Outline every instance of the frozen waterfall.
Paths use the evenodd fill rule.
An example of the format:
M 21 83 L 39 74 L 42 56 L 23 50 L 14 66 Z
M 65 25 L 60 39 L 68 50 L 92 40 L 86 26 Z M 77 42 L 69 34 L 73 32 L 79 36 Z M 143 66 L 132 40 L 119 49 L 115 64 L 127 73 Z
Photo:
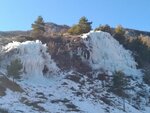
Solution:
M 108 72 L 121 71 L 128 75 L 141 75 L 141 74 L 140 70 L 136 69 L 136 66 L 137 64 L 131 54 L 131 51 L 127 50 L 124 49 L 122 45 L 121 46 L 117 40 L 116 40 L 108 33 L 100 31 L 95 32 L 93 31 L 92 31 L 88 33 L 83 35 L 82 37 L 84 40 L 84 42 L 88 48 L 88 51 L 90 51 L 90 57 L 88 61 L 93 69 L 95 70 L 102 69 Z
M 5 51 L 5 57 L 7 57 L 5 61 L 10 59 L 10 62 L 13 59 L 18 58 L 20 59 L 23 65 L 23 72 L 27 74 L 28 75 L 37 76 L 46 74 L 45 75 L 51 74 L 49 73 L 58 71 L 58 68 L 55 63 L 51 58 L 51 57 L 47 51 L 47 46 L 43 44 L 39 41 L 38 40 L 36 41 L 28 41 L 20 43 L 21 42 L 14 42 L 10 43 L 3 47 L 3 51 Z M 12 50 L 14 52 L 11 52 Z M 11 53 L 11 56 L 10 54 Z

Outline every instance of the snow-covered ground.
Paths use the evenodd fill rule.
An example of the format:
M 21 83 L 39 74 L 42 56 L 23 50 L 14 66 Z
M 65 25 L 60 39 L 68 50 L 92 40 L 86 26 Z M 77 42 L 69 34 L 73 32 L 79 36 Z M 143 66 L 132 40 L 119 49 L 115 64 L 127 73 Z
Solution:
M 127 100 L 126 103 L 126 111 L 124 112 L 123 109 L 122 99 L 118 97 L 117 97 L 111 93 L 109 93 L 104 89 L 101 86 L 101 82 L 99 81 L 93 81 L 96 83 L 92 84 L 91 84 L 87 82 L 83 87 L 81 84 L 71 80 L 66 77 L 68 76 L 77 75 L 77 73 L 69 72 L 71 73 L 64 74 L 60 73 L 60 75 L 54 76 L 52 76 L 48 79 L 43 79 L 43 77 L 38 77 L 41 81 L 37 83 L 29 79 L 24 80 L 17 83 L 26 91 L 22 93 L 21 93 L 10 91 L 12 90 L 7 90 L 6 92 L 6 96 L 0 97 L 0 108 L 4 108 L 14 113 L 19 113 L 21 112 L 26 113 L 149 113 L 150 108 L 146 106 L 145 110 L 138 110 L 133 107 Z M 110 102 L 110 105 L 103 101 L 102 97 L 106 97 Z M 87 80 L 88 81 L 86 77 L 80 75 L 81 77 L 81 81 Z M 96 93 L 96 89 L 100 90 Z
M 23 64 L 23 70 L 22 79 L 15 82 L 25 91 L 21 92 L 15 92 L 8 88 L 6 91 L 6 95 L 0 97 L 0 108 L 8 109 L 12 113 L 150 113 L 150 108 L 143 103 L 142 109 L 137 109 L 133 107 L 133 103 L 125 99 L 126 111 L 123 110 L 122 98 L 117 96 L 110 92 L 108 92 L 108 88 L 103 88 L 101 81 L 93 78 L 90 78 L 84 75 L 77 72 L 72 71 L 64 72 L 60 71 L 60 70 L 47 52 L 47 47 L 39 41 L 28 41 L 23 43 L 15 42 L 11 43 L 3 47 L 3 55 L 4 60 L 2 62 L 1 70 L 6 73 L 5 69 L 12 59 L 16 58 L 20 58 Z M 89 39 L 85 40 L 86 46 L 90 49 L 91 53 L 90 57 L 89 62 L 93 69 L 98 69 L 102 68 L 106 71 L 112 72 L 116 70 L 121 70 L 129 75 L 141 75 L 140 71 L 136 69 L 136 63 L 133 58 L 130 52 L 126 50 L 114 39 L 107 33 L 101 32 L 92 32 L 88 34 L 85 34 L 82 38 L 90 37 Z M 136 87 L 137 81 L 133 81 L 133 87 Z M 42 73 L 46 65 L 46 73 Z M 135 94 L 137 92 L 133 90 L 131 94 Z M 144 103 L 144 98 L 142 98 Z

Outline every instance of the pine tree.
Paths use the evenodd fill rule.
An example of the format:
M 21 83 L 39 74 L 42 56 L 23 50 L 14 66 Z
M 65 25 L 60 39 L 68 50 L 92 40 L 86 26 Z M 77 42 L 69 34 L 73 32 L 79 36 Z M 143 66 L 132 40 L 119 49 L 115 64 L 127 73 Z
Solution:
M 14 79 L 18 79 L 21 77 L 19 75 L 21 74 L 21 70 L 23 67 L 20 59 L 14 59 L 16 60 L 12 60 L 10 64 L 10 65 L 7 66 L 7 71 L 8 77 L 12 77 L 13 79 L 14 82 Z
M 126 78 L 124 73 L 120 71 L 118 71 L 114 73 L 113 76 L 112 83 L 113 81 L 112 90 L 116 95 L 117 95 L 122 97 L 123 101 L 123 109 L 125 112 L 125 98 L 127 95 L 125 92 L 125 91 L 128 87 L 129 83 L 129 80 Z
M 81 17 L 79 21 L 79 26 L 81 27 L 82 31 L 82 33 L 87 33 L 88 32 L 92 29 L 91 26 L 92 22 L 88 22 L 88 19 L 85 17 Z
M 78 23 L 78 24 L 75 25 L 71 27 L 68 31 L 69 34 L 74 35 L 79 35 L 84 33 L 88 33 L 92 28 L 91 27 L 92 22 L 88 22 L 88 19 L 85 17 L 81 17 Z
M 123 72 L 119 71 L 118 71 L 113 74 L 112 84 L 113 82 L 112 88 L 113 92 L 118 95 L 121 96 L 125 96 L 125 89 L 127 88 L 128 82 L 129 82 L 125 76 L 125 74 Z
M 34 23 L 33 25 L 32 23 L 32 34 L 31 34 L 34 39 L 41 38 L 42 38 L 45 31 L 45 27 L 44 29 L 45 23 L 42 17 L 40 16 L 39 15 L 37 19 Z

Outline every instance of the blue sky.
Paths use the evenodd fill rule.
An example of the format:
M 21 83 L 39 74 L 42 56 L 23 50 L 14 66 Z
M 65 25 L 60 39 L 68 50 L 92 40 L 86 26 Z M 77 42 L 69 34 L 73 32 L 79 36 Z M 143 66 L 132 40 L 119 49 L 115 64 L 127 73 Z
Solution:
M 124 27 L 128 28 L 132 28 L 141 30 L 150 31 L 150 0 L 0 0 L 0 31 L 19 30 L 27 30 L 31 29 L 31 25 L 37 17 L 37 16 L 41 15 L 47 23 L 48 22 L 53 22 L 58 24 L 62 24 L 73 25 L 73 24 L 78 22 L 79 18 L 82 16 L 86 16 L 89 20 L 93 22 L 93 27 L 99 26 L 101 24 L 109 24 L 109 25 L 114 27 L 119 24 L 120 24 Z

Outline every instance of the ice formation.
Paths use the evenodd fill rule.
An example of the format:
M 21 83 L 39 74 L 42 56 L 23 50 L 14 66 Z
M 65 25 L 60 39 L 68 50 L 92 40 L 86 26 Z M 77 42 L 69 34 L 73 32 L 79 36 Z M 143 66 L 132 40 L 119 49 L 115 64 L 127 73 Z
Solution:
M 84 42 L 88 48 L 88 49 L 90 52 L 90 57 L 88 61 L 94 70 L 102 69 L 108 72 L 121 71 L 128 75 L 141 75 L 141 74 L 140 70 L 137 70 L 136 67 L 137 63 L 135 62 L 133 57 L 132 56 L 130 51 L 124 49 L 122 45 L 120 45 L 118 41 L 113 38 L 110 34 L 105 32 L 99 31 L 95 32 L 93 31 L 83 35 L 82 37 L 84 40 Z
M 21 61 L 23 65 L 23 71 L 28 75 L 37 76 L 52 73 L 50 72 L 54 72 L 58 70 L 57 66 L 51 58 L 51 56 L 47 53 L 47 49 L 46 45 L 43 45 L 40 41 L 36 40 L 38 41 L 28 41 L 20 43 L 21 42 L 14 42 L 10 43 L 3 47 L 3 49 L 5 52 L 6 53 L 11 53 L 12 50 L 12 54 L 5 54 L 5 58 L 7 56 L 6 60 L 9 60 L 11 57 L 11 60 L 15 58 L 19 58 Z

